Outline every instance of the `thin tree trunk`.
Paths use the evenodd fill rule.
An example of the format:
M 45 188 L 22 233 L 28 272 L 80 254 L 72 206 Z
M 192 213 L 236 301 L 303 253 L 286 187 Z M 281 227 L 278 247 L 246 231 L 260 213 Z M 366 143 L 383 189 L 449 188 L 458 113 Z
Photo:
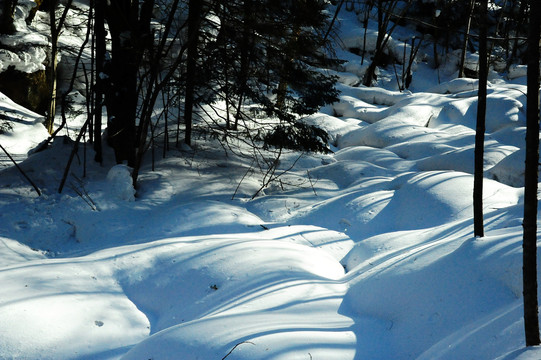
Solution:
M 539 147 L 539 62 L 540 58 L 539 47 L 541 16 L 541 2 L 534 0 L 530 2 L 530 18 L 528 42 L 527 99 L 527 122 L 526 145 L 525 180 L 523 235 L 523 284 L 525 339 L 527 346 L 534 346 L 540 344 L 537 289 L 537 206 Z
M 324 39 L 323 37 L 322 43 L 325 43 L 327 40 L 333 28 L 339 13 L 345 1 L 346 0 L 341 0 L 336 9 L 333 17 L 329 25 L 328 29 L 325 34 Z
M 91 118 L 89 123 L 88 140 L 89 144 L 94 144 L 94 133 L 92 129 L 94 128 L 94 121 L 93 121 L 95 105 L 95 93 L 96 75 L 95 71 L 96 57 L 95 45 L 96 45 L 94 33 L 95 31 L 95 17 L 94 13 L 95 5 L 95 0 L 90 0 L 90 7 L 88 17 L 88 27 L 91 33 L 90 48 L 90 71 L 89 69 L 90 79 L 88 77 L 85 66 L 82 67 L 85 69 L 86 100 L 87 116 Z
M 185 142 L 187 145 L 191 145 L 192 126 L 195 85 L 197 53 L 197 49 L 200 23 L 201 11 L 202 10 L 201 1 L 197 0 L 189 0 L 188 30 L 187 68 L 186 83 L 185 108 L 184 114 L 185 126 Z
M 239 77 L 238 79 L 240 86 L 240 93 L 238 97 L 238 101 L 233 129 L 237 130 L 239 120 L 241 116 L 243 101 L 244 103 L 244 96 L 246 92 L 249 67 L 250 63 L 251 43 L 250 36 L 254 36 L 251 32 L 251 22 L 250 18 L 252 15 L 252 0 L 245 0 L 243 4 L 243 31 L 241 44 L 240 65 Z
M 518 31 L 514 34 L 515 36 L 512 47 L 511 54 L 507 60 L 506 70 L 509 70 L 510 66 L 515 61 L 519 47 L 519 35 Z M 518 29 L 522 28 L 523 25 L 526 20 L 527 16 L 528 1 L 524 0 L 521 0 L 520 3 L 519 16 L 516 27 Z M 507 33 L 506 37 L 509 35 Z
M 51 39 L 51 60 L 49 72 L 50 82 L 50 98 L 49 107 L 45 124 L 47 130 L 49 134 L 53 134 L 54 120 L 56 111 L 57 73 L 57 66 L 58 62 L 57 58 L 58 48 L 57 50 L 58 42 L 58 34 L 56 26 L 56 11 L 57 1 L 55 1 L 51 4 L 51 8 L 49 10 L 49 15 Z
M 154 107 L 160 93 L 164 91 L 183 61 L 184 57 L 185 47 L 181 49 L 174 63 L 170 65 L 165 75 L 160 79 L 158 75 L 160 75 L 160 61 L 170 49 L 167 44 L 174 19 L 180 0 L 174 0 L 170 8 L 170 13 L 162 33 L 160 42 L 156 50 L 151 50 L 151 68 L 148 73 L 146 93 L 141 103 L 140 119 L 139 126 L 136 137 L 137 150 L 132 175 L 134 187 L 137 187 L 137 179 L 144 155 L 147 149 L 146 141 L 149 129 L 153 132 L 151 120 Z M 142 9 L 149 9 L 153 0 L 145 0 Z M 151 18 L 146 18 L 145 23 L 148 25 L 151 23 L 146 23 Z M 178 144 L 178 123 L 177 125 L 177 146 Z M 146 25 L 144 29 L 150 29 Z M 179 99 L 179 107 L 180 105 L 180 97 Z M 152 45 L 148 44 L 149 48 Z M 174 38 L 179 34 L 177 33 Z
M 482 0 L 480 3 L 480 14 L 479 12 L 480 24 L 479 53 L 479 82 L 478 99 L 477 118 L 475 142 L 474 188 L 473 191 L 474 230 L 474 236 L 480 237 L 484 237 L 483 212 L 483 168 L 484 146 L 485 126 L 487 95 L 487 78 L 488 74 L 487 63 L 488 59 L 487 48 L 487 14 L 488 0 Z
M 460 61 L 458 77 L 462 78 L 464 74 L 465 60 L 466 59 L 467 47 L 471 25 L 471 20 L 472 18 L 475 1 L 476 0 L 471 0 L 469 10 L 467 25 L 466 30 L 464 36 L 463 46 L 461 56 L 461 61 Z
M 66 4 L 63 12 L 59 20 L 58 26 L 56 23 L 56 8 L 58 4 L 58 0 L 56 0 L 51 2 L 51 6 L 49 10 L 50 20 L 51 44 L 51 53 L 50 76 L 50 97 L 49 109 L 45 123 L 45 125 L 49 133 L 52 134 L 54 129 L 54 121 L 56 110 L 57 88 L 57 76 L 58 54 L 58 38 L 68 13 L 69 9 L 73 0 L 69 0 Z
M 378 22 L 378 31 L 376 45 L 375 53 L 371 63 L 367 69 L 363 79 L 363 85 L 368 86 L 372 86 L 372 81 L 375 75 L 375 71 L 377 66 L 380 62 L 380 58 L 383 53 L 383 48 L 386 42 L 384 39 L 386 35 L 387 27 L 387 22 L 384 18 L 384 12 L 387 11 L 383 9 L 383 0 L 378 0 L 378 8 L 377 12 Z M 365 29 L 365 36 L 366 34 L 366 27 Z M 364 54 L 363 59 L 364 61 Z
M 95 51 L 96 85 L 94 89 L 94 101 L 93 112 L 94 120 L 93 122 L 94 128 L 89 130 L 94 133 L 93 134 L 94 141 L 95 161 L 101 163 L 103 162 L 101 135 L 102 123 L 102 109 L 106 75 L 104 69 L 106 50 L 106 36 L 104 23 L 105 21 L 105 0 L 95 0 L 95 20 L 94 25 Z
M 398 2 L 394 0 L 389 2 L 385 8 L 383 4 L 384 0 L 378 0 L 378 34 L 375 53 L 371 63 L 364 74 L 363 85 L 370 87 L 375 76 L 376 67 L 381 63 L 381 59 L 384 53 L 384 49 L 399 21 L 397 21 L 388 29 L 387 29 L 395 8 L 396 8 Z M 407 3 L 405 7 L 401 11 L 401 13 L 396 17 L 402 18 L 412 3 Z

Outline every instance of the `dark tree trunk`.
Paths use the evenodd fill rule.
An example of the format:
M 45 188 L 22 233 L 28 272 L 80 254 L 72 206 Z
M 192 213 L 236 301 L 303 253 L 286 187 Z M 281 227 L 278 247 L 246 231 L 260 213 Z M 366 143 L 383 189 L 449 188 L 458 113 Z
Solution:
M 189 0 L 188 30 L 187 66 L 186 81 L 185 108 L 184 114 L 185 128 L 185 142 L 187 145 L 191 145 L 194 97 L 195 89 L 196 71 L 197 51 L 202 4 L 200 0 Z
M 54 120 L 56 113 L 57 87 L 57 79 L 58 73 L 57 69 L 58 65 L 58 55 L 59 51 L 58 44 L 58 39 L 68 13 L 69 9 L 71 6 L 72 0 L 68 0 L 65 6 L 57 25 L 56 13 L 56 9 L 58 5 L 58 0 L 51 0 L 50 2 L 49 15 L 51 39 L 51 61 L 49 70 L 50 92 L 50 101 L 47 116 L 45 121 L 45 125 L 49 133 L 52 134 L 54 129 Z
M 371 63 L 364 74 L 363 81 L 363 85 L 367 86 L 371 86 L 375 76 L 376 67 L 382 64 L 382 60 L 384 55 L 384 51 L 392 33 L 398 24 L 396 20 L 393 25 L 389 26 L 390 21 L 398 2 L 395 0 L 390 1 L 378 0 L 378 33 L 375 53 Z M 402 18 L 411 4 L 412 3 L 407 3 L 405 7 L 402 9 L 397 17 Z
M 526 146 L 525 180 L 523 235 L 523 285 L 524 307 L 525 340 L 527 346 L 534 346 L 540 344 L 538 313 L 537 279 L 537 206 L 539 147 L 539 47 L 541 16 L 541 2 L 534 0 L 530 2 L 530 20 L 528 40 L 527 101 L 527 123 Z
M 463 46 L 461 56 L 461 60 L 459 66 L 459 70 L 458 77 L 461 78 L 463 77 L 466 57 L 468 43 L 471 24 L 475 2 L 475 0 L 471 0 L 470 4 L 466 30 L 464 35 Z
M 523 25 L 527 18 L 528 6 L 528 0 L 520 0 L 520 6 L 519 13 L 516 26 L 519 29 L 523 27 Z M 513 42 L 512 48 L 510 57 L 508 56 L 506 68 L 508 70 L 517 57 L 517 53 L 519 50 L 519 36 L 515 36 Z M 509 30 L 506 35 L 507 39 L 509 36 Z M 516 7 L 516 3 L 512 5 Z
M 241 113 L 242 105 L 244 101 L 244 96 L 247 90 L 248 85 L 247 85 L 249 66 L 250 64 L 251 40 L 253 25 L 250 16 L 252 16 L 252 0 L 245 0 L 243 4 L 243 31 L 241 43 L 240 56 L 240 77 L 238 78 L 240 89 L 238 97 L 238 102 L 235 117 L 234 129 L 237 129 Z
M 89 130 L 93 133 L 95 156 L 95 161 L 102 163 L 103 159 L 102 150 L 101 134 L 102 124 L 102 110 L 104 91 L 106 84 L 106 77 L 110 76 L 105 73 L 106 46 L 105 19 L 105 0 L 95 0 L 95 18 L 94 23 L 95 49 L 96 83 L 94 90 L 94 103 L 93 109 L 94 123 L 93 121 L 94 128 Z
M 378 9 L 377 13 L 378 23 L 378 32 L 376 44 L 376 48 L 374 56 L 371 63 L 367 69 L 363 79 L 363 85 L 368 86 L 372 86 L 372 80 L 374 79 L 376 67 L 381 63 L 380 59 L 383 55 L 384 39 L 386 35 L 387 28 L 387 24 L 384 20 L 384 14 L 385 10 L 383 8 L 383 0 L 378 0 Z
M 129 0 L 119 0 L 109 5 L 107 16 L 112 42 L 112 53 L 110 65 L 110 77 L 111 87 L 106 94 L 106 100 L 108 116 L 108 139 L 114 150 L 117 164 L 127 161 L 129 166 L 133 166 L 135 162 L 135 126 L 137 102 L 137 72 L 138 68 L 136 52 L 135 35 L 138 8 L 137 3 Z
M 58 39 L 59 31 L 57 31 L 56 22 L 56 9 L 58 0 L 54 0 L 49 11 L 49 15 L 51 39 L 51 61 L 49 70 L 50 88 L 50 101 L 45 124 L 47 131 L 51 134 L 53 133 L 54 121 L 56 110 L 57 76 L 58 54 Z
M 479 12 L 480 24 L 479 53 L 479 82 L 478 99 L 477 118 L 475 142 L 475 152 L 474 181 L 473 198 L 474 220 L 474 235 L 480 237 L 484 237 L 483 212 L 483 167 L 484 147 L 485 125 L 487 94 L 488 59 L 487 48 L 487 14 L 488 0 L 482 0 L 480 3 L 480 14 Z
M 105 94 L 108 117 L 108 139 L 114 150 L 117 163 L 127 162 L 130 167 L 136 166 L 136 120 L 138 101 L 137 78 L 144 50 L 148 45 L 150 37 L 150 17 L 153 4 L 152 0 L 143 1 L 141 12 L 139 6 L 139 1 L 125 0 L 117 0 L 110 3 L 107 7 L 106 17 L 111 35 L 112 45 L 112 50 L 110 66 L 110 88 Z

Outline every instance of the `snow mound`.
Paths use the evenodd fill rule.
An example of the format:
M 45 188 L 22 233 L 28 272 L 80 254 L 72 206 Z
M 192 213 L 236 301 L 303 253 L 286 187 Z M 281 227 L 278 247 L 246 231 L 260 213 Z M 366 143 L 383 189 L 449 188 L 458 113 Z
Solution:
M 127 165 L 119 164 L 112 167 L 109 171 L 107 175 L 107 179 L 109 183 L 109 192 L 114 198 L 126 201 L 135 201 L 135 194 L 136 192 L 133 186 L 133 180 L 131 174 L 132 170 Z
M 508 78 L 509 80 L 515 79 L 521 77 L 525 77 L 527 74 L 527 66 L 525 65 L 512 65 L 509 67 Z
M 484 358 L 495 358 L 498 352 L 491 336 L 497 336 L 501 347 L 513 350 L 518 344 L 508 340 L 510 334 L 521 330 L 521 322 L 509 323 L 512 318 L 520 318 L 520 298 L 514 289 L 502 285 L 499 275 L 491 273 L 492 265 L 485 260 L 499 261 L 512 273 L 520 272 L 520 236 L 512 236 L 505 244 L 513 249 L 512 253 L 503 252 L 485 259 L 486 252 L 496 244 L 495 239 L 477 239 L 449 236 L 453 231 L 450 226 L 441 232 L 448 237 L 429 240 L 424 234 L 417 231 L 399 234 L 403 244 L 410 244 L 406 251 L 396 252 L 387 252 L 369 260 L 372 265 L 353 279 L 345 301 L 359 315 L 370 314 L 379 319 L 387 321 L 389 325 L 384 347 L 392 354 L 400 353 L 405 357 L 424 359 L 455 359 L 458 354 L 478 354 Z M 515 288 L 520 282 L 520 276 L 513 279 L 512 284 Z M 426 338 L 436 345 L 427 348 Z M 443 298 L 448 306 L 443 307 L 439 305 Z M 417 328 L 415 336 L 407 332 Z M 409 349 L 407 354 L 400 351 L 406 347 Z M 419 236 L 425 240 L 419 243 Z M 470 293 L 477 293 L 473 298 Z
M 513 187 L 524 187 L 524 179 L 525 167 L 524 163 L 526 154 L 524 149 L 519 149 L 503 159 L 489 170 L 488 173 L 493 179 Z
M 341 119 L 330 115 L 326 115 L 319 113 L 303 118 L 302 121 L 310 125 L 314 125 L 326 131 L 330 138 L 330 144 L 336 144 L 338 138 L 344 134 L 356 128 L 361 125 L 359 120 L 355 119 Z
M 15 103 L 5 95 L 0 92 L 0 143 L 16 161 L 22 161 L 28 156 L 28 152 L 49 136 L 42 123 L 44 120 L 43 116 L 33 112 Z M 2 150 L 0 153 L 0 169 L 10 166 L 12 163 Z
M 450 81 L 442 83 L 428 90 L 427 92 L 441 94 L 455 94 L 467 91 L 477 90 L 479 86 L 479 80 L 475 79 L 465 78 L 457 78 Z
M 367 103 L 373 104 L 384 105 L 391 105 L 395 104 L 400 101 L 411 96 L 411 94 L 408 90 L 403 92 L 387 90 L 382 88 L 361 86 L 357 87 L 353 87 L 341 84 L 337 84 L 336 88 L 343 94 L 354 97 Z
M 473 178 L 469 173 L 434 171 L 432 172 L 410 173 L 398 177 L 389 184 L 389 190 L 393 190 L 394 194 L 385 207 L 366 225 L 373 229 L 385 229 L 389 231 L 408 230 L 428 228 L 469 218 L 473 212 L 471 197 L 463 194 L 473 194 Z M 488 208 L 499 208 L 518 204 L 519 196 L 517 190 L 506 186 L 494 181 L 486 180 L 484 187 L 484 206 Z M 410 206 L 418 201 L 422 202 L 423 206 Z
M 30 249 L 29 247 L 22 244 L 14 240 L 2 237 L 0 237 L 0 263 L 4 266 L 8 266 L 13 264 L 17 264 L 32 260 L 39 259 L 44 259 L 45 257 L 42 252 L 35 250 Z
M 352 147 L 347 147 L 335 153 L 335 159 L 339 161 L 349 161 L 358 162 L 365 161 L 390 170 L 401 171 L 409 171 L 414 165 L 414 163 L 401 158 L 393 152 L 386 149 L 380 149 L 364 146 L 356 146 Z
M 126 293 L 151 319 L 152 336 L 134 347 L 123 359 L 157 358 L 166 359 L 222 358 L 237 344 L 241 344 L 234 356 L 241 359 L 294 359 L 304 357 L 307 352 L 328 356 L 339 345 L 345 347 L 339 354 L 349 358 L 354 352 L 355 337 L 348 327 L 352 324 L 350 319 L 336 313 L 341 300 L 336 294 L 346 292 L 346 286 L 338 281 L 344 274 L 343 266 L 324 251 L 297 243 L 291 236 L 291 229 L 285 228 L 249 235 L 238 234 L 234 237 L 219 236 L 170 239 L 142 246 L 129 252 L 138 259 L 116 275 Z M 287 350 L 282 347 L 284 340 L 303 347 L 292 346 Z M 333 320 L 323 324 L 318 320 L 322 317 Z M 319 315 L 305 317 L 307 310 Z

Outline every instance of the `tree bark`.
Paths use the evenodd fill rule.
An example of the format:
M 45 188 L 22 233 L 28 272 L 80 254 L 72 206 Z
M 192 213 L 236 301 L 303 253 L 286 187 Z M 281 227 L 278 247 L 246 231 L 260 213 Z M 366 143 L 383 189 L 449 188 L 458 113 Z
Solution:
M 385 47 L 398 23 L 396 20 L 393 25 L 388 29 L 390 21 L 398 2 L 394 0 L 386 2 L 382 0 L 378 0 L 378 33 L 375 53 L 371 63 L 364 74 L 363 81 L 364 86 L 370 87 L 375 76 L 376 67 L 381 64 L 381 62 L 384 52 Z M 407 3 L 400 13 L 397 17 L 402 18 L 412 3 Z M 385 6 L 384 3 L 388 3 Z
M 152 7 L 153 1 L 143 1 L 143 11 L 139 12 L 139 2 L 130 0 L 117 0 L 108 4 L 106 14 L 107 21 L 111 35 L 112 45 L 110 68 L 110 88 L 105 94 L 108 117 L 108 139 L 114 150 L 117 164 L 127 161 L 128 166 L 134 167 L 136 162 L 136 120 L 138 101 L 137 76 L 143 53 L 149 37 L 148 33 L 150 17 L 149 13 Z
M 189 0 L 188 30 L 187 66 L 186 81 L 185 106 L 184 116 L 185 126 L 185 142 L 187 145 L 191 145 L 192 128 L 195 84 L 198 39 L 199 35 L 200 19 L 201 15 L 202 5 L 200 0 Z
M 58 48 L 58 37 L 63 26 L 69 10 L 71 6 L 72 0 L 69 0 L 66 4 L 57 26 L 56 17 L 56 9 L 58 4 L 58 0 L 51 1 L 49 11 L 51 40 L 51 53 L 50 76 L 50 102 L 45 125 L 49 133 L 52 134 L 54 129 L 54 120 L 56 112 L 57 86 Z
M 239 120 L 241 116 L 243 101 L 244 103 L 244 96 L 248 88 L 247 82 L 250 63 L 251 43 L 252 43 L 251 39 L 253 26 L 251 18 L 252 14 L 252 0 L 245 0 L 243 3 L 243 29 L 240 52 L 240 69 L 238 78 L 240 91 L 239 90 L 238 101 L 233 129 L 237 130 Z
M 57 74 L 58 56 L 58 38 L 59 32 L 57 32 L 56 23 L 56 6 L 57 2 L 55 1 L 49 10 L 49 14 L 51 38 L 51 60 L 49 74 L 50 72 L 50 98 L 49 107 L 46 120 L 45 122 L 46 128 L 49 134 L 53 134 L 54 121 L 56 110 Z
M 95 0 L 95 6 L 94 32 L 95 42 L 95 57 L 96 79 L 96 85 L 94 88 L 94 94 L 93 115 L 94 119 L 93 123 L 94 127 L 89 131 L 93 132 L 95 159 L 96 162 L 102 163 L 103 159 L 102 150 L 101 132 L 102 128 L 102 115 L 104 91 L 106 79 L 109 75 L 105 73 L 106 45 L 105 18 L 105 0 Z
M 474 6 L 475 4 L 475 0 L 471 0 L 470 5 L 468 18 L 466 30 L 464 36 L 463 46 L 461 56 L 461 60 L 459 66 L 459 70 L 458 77 L 461 78 L 463 77 L 465 64 L 466 55 L 467 51 L 467 47 L 471 25 L 471 21 L 473 13 Z
M 527 122 L 526 145 L 525 180 L 523 233 L 523 282 L 525 339 L 527 346 L 534 346 L 540 344 L 537 289 L 537 206 L 539 147 L 539 62 L 540 58 L 539 47 L 541 16 L 541 2 L 533 0 L 530 3 L 530 18 L 528 42 L 527 99 Z
M 473 192 L 474 230 L 474 236 L 479 237 L 484 237 L 483 212 L 483 168 L 484 146 L 485 126 L 487 95 L 488 60 L 487 45 L 487 14 L 488 0 L 482 0 L 480 3 L 480 14 L 479 12 L 480 24 L 479 53 L 479 78 L 478 101 L 476 130 L 475 143 L 474 187 Z

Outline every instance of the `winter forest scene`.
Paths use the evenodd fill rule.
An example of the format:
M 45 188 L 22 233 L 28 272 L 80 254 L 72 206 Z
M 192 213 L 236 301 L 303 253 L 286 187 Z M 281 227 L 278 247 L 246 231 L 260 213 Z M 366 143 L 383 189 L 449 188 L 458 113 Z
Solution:
M 0 359 L 157 360 L 433 360 L 541 360 L 538 312 L 538 229 L 539 105 L 541 2 L 528 0 L 0 0 Z

